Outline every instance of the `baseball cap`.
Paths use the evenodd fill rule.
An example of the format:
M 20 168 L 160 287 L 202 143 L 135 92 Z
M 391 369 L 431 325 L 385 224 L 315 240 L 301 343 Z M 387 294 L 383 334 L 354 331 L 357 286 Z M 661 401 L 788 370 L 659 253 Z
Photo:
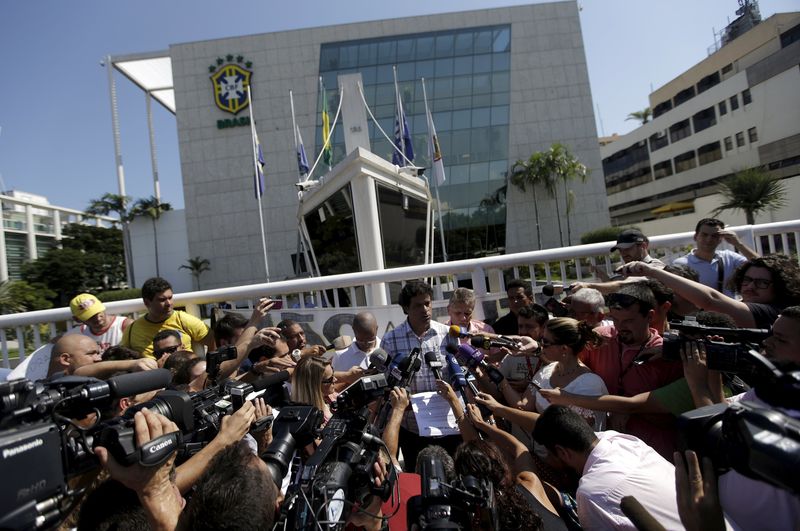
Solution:
M 612 252 L 619 249 L 626 249 L 640 243 L 648 241 L 647 239 L 641 231 L 637 229 L 627 229 L 620 233 L 617 238 L 617 244 L 609 250 Z
M 72 313 L 75 318 L 81 321 L 86 321 L 97 314 L 106 310 L 104 305 L 96 296 L 86 293 L 75 296 L 70 302 L 70 308 Z

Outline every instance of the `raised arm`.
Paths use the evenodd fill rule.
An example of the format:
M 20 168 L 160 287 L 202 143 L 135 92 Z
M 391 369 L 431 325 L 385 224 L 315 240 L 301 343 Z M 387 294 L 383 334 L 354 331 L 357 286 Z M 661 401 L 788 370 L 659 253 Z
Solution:
M 400 467 L 397 459 L 399 444 L 399 431 L 405 411 L 410 402 L 407 389 L 396 387 L 390 391 L 390 401 L 392 408 L 383 431 L 382 437 L 394 465 Z
M 755 327 L 755 321 L 751 312 L 746 304 L 727 296 L 712 288 L 657 268 L 651 266 L 642 262 L 631 262 L 623 266 L 618 270 L 625 275 L 644 276 L 658 280 L 684 298 L 696 306 L 707 311 L 714 311 L 727 314 L 732 317 L 739 327 Z
M 743 242 L 741 240 L 735 232 L 724 230 L 720 230 L 718 233 L 725 241 L 733 246 L 737 252 L 749 260 L 760 256 L 757 252 L 749 247 Z
M 641 393 L 632 397 L 627 397 L 615 395 L 604 395 L 594 396 L 573 394 L 557 388 L 555 389 L 542 389 L 538 392 L 552 404 L 561 405 L 571 405 L 592 410 L 623 414 L 644 413 L 670 413 L 659 402 L 652 398 L 650 392 Z

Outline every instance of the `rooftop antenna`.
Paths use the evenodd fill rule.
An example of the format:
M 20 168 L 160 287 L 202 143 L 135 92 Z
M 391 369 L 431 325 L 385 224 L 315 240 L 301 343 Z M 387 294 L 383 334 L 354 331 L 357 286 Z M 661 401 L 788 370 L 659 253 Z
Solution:
M 596 103 L 598 119 L 599 119 L 600 126 L 601 132 L 601 136 L 606 136 L 605 134 L 603 122 L 602 117 L 600 110 L 599 103 Z

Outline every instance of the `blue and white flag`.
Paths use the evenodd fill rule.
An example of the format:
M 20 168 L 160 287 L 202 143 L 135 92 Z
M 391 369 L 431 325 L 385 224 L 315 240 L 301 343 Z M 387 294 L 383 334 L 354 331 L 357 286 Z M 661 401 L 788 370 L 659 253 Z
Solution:
M 309 172 L 309 166 L 301 134 L 298 126 L 296 127 L 297 141 L 297 153 L 298 171 L 301 176 L 307 175 Z
M 260 199 L 263 195 L 264 185 L 264 174 L 265 160 L 260 142 L 254 128 L 253 129 L 253 133 L 254 137 L 256 158 L 255 163 L 254 188 L 256 199 Z
M 402 105 L 402 101 L 398 92 L 397 97 L 397 109 L 395 125 L 395 134 L 394 143 L 396 148 L 393 152 L 392 161 L 393 164 L 404 167 L 414 160 L 414 154 L 411 137 L 406 117 Z M 407 161 L 400 155 L 401 152 L 405 154 Z

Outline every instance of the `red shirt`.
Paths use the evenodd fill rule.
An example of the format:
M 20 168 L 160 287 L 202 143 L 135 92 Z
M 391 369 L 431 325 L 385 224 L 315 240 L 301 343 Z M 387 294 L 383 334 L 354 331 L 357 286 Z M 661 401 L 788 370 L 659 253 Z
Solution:
M 635 365 L 634 361 L 646 348 L 662 346 L 663 339 L 654 328 L 650 328 L 650 339 L 643 345 L 630 346 L 619 343 L 615 326 L 595 327 L 595 331 L 607 339 L 600 347 L 584 349 L 579 357 L 583 363 L 602 378 L 610 393 L 625 396 L 633 396 L 660 388 L 682 377 L 683 369 L 682 363 L 664 360 L 660 358 Z M 626 432 L 640 438 L 668 459 L 672 460 L 672 452 L 675 447 L 675 419 L 670 415 L 638 415 L 631 415 L 626 425 Z

